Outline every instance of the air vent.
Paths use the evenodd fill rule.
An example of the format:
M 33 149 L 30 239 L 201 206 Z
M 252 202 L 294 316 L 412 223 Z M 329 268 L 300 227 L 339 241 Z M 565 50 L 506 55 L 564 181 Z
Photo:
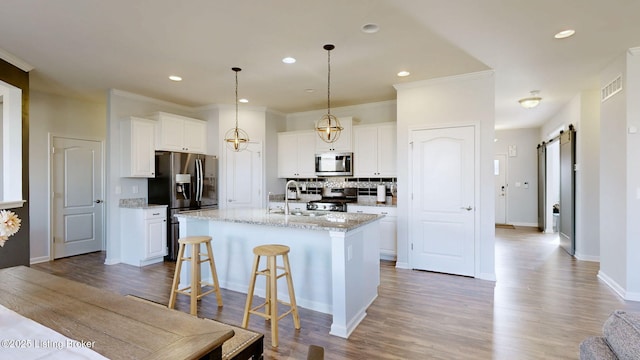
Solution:
M 622 76 L 618 75 L 616 78 L 601 89 L 601 102 L 603 102 L 610 98 L 622 90 Z

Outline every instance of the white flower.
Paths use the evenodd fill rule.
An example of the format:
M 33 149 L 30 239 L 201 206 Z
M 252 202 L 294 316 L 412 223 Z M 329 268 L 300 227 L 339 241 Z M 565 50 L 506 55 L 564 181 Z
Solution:
M 17 215 L 11 211 L 7 210 L 0 210 L 0 247 L 3 247 L 8 238 L 16 233 L 20 229 L 21 221 Z

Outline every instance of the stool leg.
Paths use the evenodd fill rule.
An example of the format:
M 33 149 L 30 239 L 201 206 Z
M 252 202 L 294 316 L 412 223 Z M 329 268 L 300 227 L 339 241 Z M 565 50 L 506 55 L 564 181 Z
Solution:
M 198 296 L 200 292 L 200 265 L 199 261 L 200 257 L 199 253 L 200 249 L 200 244 L 191 244 L 191 293 L 190 310 L 191 314 L 197 316 L 197 302 Z
M 272 338 L 272 346 L 277 348 L 278 344 L 278 318 L 277 303 L 278 305 L 277 296 L 277 277 L 276 256 L 268 256 L 268 262 L 269 276 L 268 280 L 270 284 L 270 315 Z
M 252 269 L 251 277 L 248 290 L 242 325 L 243 328 L 247 328 L 249 319 L 249 312 L 251 308 L 257 274 L 259 261 L 260 257 L 257 255 L 254 256 L 254 261 Z
M 295 328 L 300 330 L 300 321 L 296 303 L 296 301 L 293 284 L 288 255 L 284 253 L 283 257 L 283 261 L 286 273 L 286 276 L 290 301 Z
M 175 305 L 177 295 L 176 290 L 178 289 L 182 263 L 182 259 L 184 255 L 184 244 L 179 245 L 178 257 L 175 269 L 174 274 L 168 307 L 168 308 L 173 309 Z
M 222 298 L 217 275 L 216 268 L 214 260 L 214 255 L 212 249 L 211 243 L 207 241 L 206 245 L 210 267 L 211 272 L 213 280 L 214 288 L 216 294 L 218 306 L 221 307 L 223 306 Z

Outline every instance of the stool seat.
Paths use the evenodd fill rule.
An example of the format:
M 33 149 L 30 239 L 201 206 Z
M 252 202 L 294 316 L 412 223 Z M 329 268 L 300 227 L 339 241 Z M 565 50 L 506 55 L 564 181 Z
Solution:
M 212 240 L 212 236 L 188 236 L 190 237 L 180 238 L 178 239 L 178 243 L 181 244 L 200 244 Z
M 264 245 L 258 246 L 253 249 L 253 254 L 260 256 L 276 256 L 283 255 L 289 253 L 290 249 L 288 246 L 282 245 L 276 245 L 272 244 L 270 245 Z
M 178 257 L 174 275 L 168 308 L 173 309 L 175 305 L 177 294 L 182 294 L 190 296 L 190 313 L 197 316 L 197 301 L 206 295 L 215 292 L 216 294 L 218 306 L 223 306 L 221 294 L 211 244 L 212 236 L 190 236 L 178 239 L 179 247 Z M 179 290 L 179 282 L 183 262 L 191 262 L 191 278 L 190 285 Z M 201 263 L 208 262 L 210 267 L 213 283 L 209 283 L 201 280 Z M 191 257 L 184 257 L 185 249 L 187 245 L 191 246 Z M 202 286 L 210 286 L 214 288 L 202 293 Z M 205 245 L 207 252 L 203 254 L 200 251 L 202 243 Z
M 266 319 L 271 321 L 272 347 L 278 347 L 278 321 L 290 313 L 292 314 L 295 328 L 300 330 L 300 321 L 296 303 L 290 266 L 288 256 L 290 249 L 288 246 L 275 244 L 257 246 L 253 248 L 254 258 L 251 276 L 243 318 L 242 327 L 247 328 L 250 314 L 258 315 Z M 257 275 L 262 275 L 266 277 L 265 302 L 258 306 L 252 308 L 252 303 Z M 277 280 L 282 277 L 286 277 L 289 296 L 289 303 L 277 299 Z M 289 310 L 278 316 L 278 303 L 289 306 Z M 264 256 L 267 260 L 265 269 L 259 270 L 260 257 Z M 276 261 L 277 255 L 282 257 L 283 266 L 278 266 Z M 263 307 L 265 311 L 257 311 Z M 282 271 L 279 275 L 278 270 Z

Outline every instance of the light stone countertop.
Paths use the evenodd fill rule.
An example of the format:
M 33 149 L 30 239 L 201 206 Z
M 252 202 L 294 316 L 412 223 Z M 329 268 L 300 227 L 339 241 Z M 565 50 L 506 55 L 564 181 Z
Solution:
M 203 220 L 219 221 L 260 225 L 311 230 L 335 231 L 346 232 L 382 218 L 384 215 L 365 214 L 340 212 L 306 211 L 302 212 L 303 215 L 293 215 L 296 213 L 289 215 L 285 215 L 281 213 L 267 213 L 267 209 L 220 209 L 216 210 L 198 210 L 181 212 L 175 215 L 178 218 L 191 218 Z
M 128 208 L 141 209 L 160 208 L 165 208 L 168 206 L 167 205 L 147 204 L 120 204 L 119 207 L 122 208 Z

